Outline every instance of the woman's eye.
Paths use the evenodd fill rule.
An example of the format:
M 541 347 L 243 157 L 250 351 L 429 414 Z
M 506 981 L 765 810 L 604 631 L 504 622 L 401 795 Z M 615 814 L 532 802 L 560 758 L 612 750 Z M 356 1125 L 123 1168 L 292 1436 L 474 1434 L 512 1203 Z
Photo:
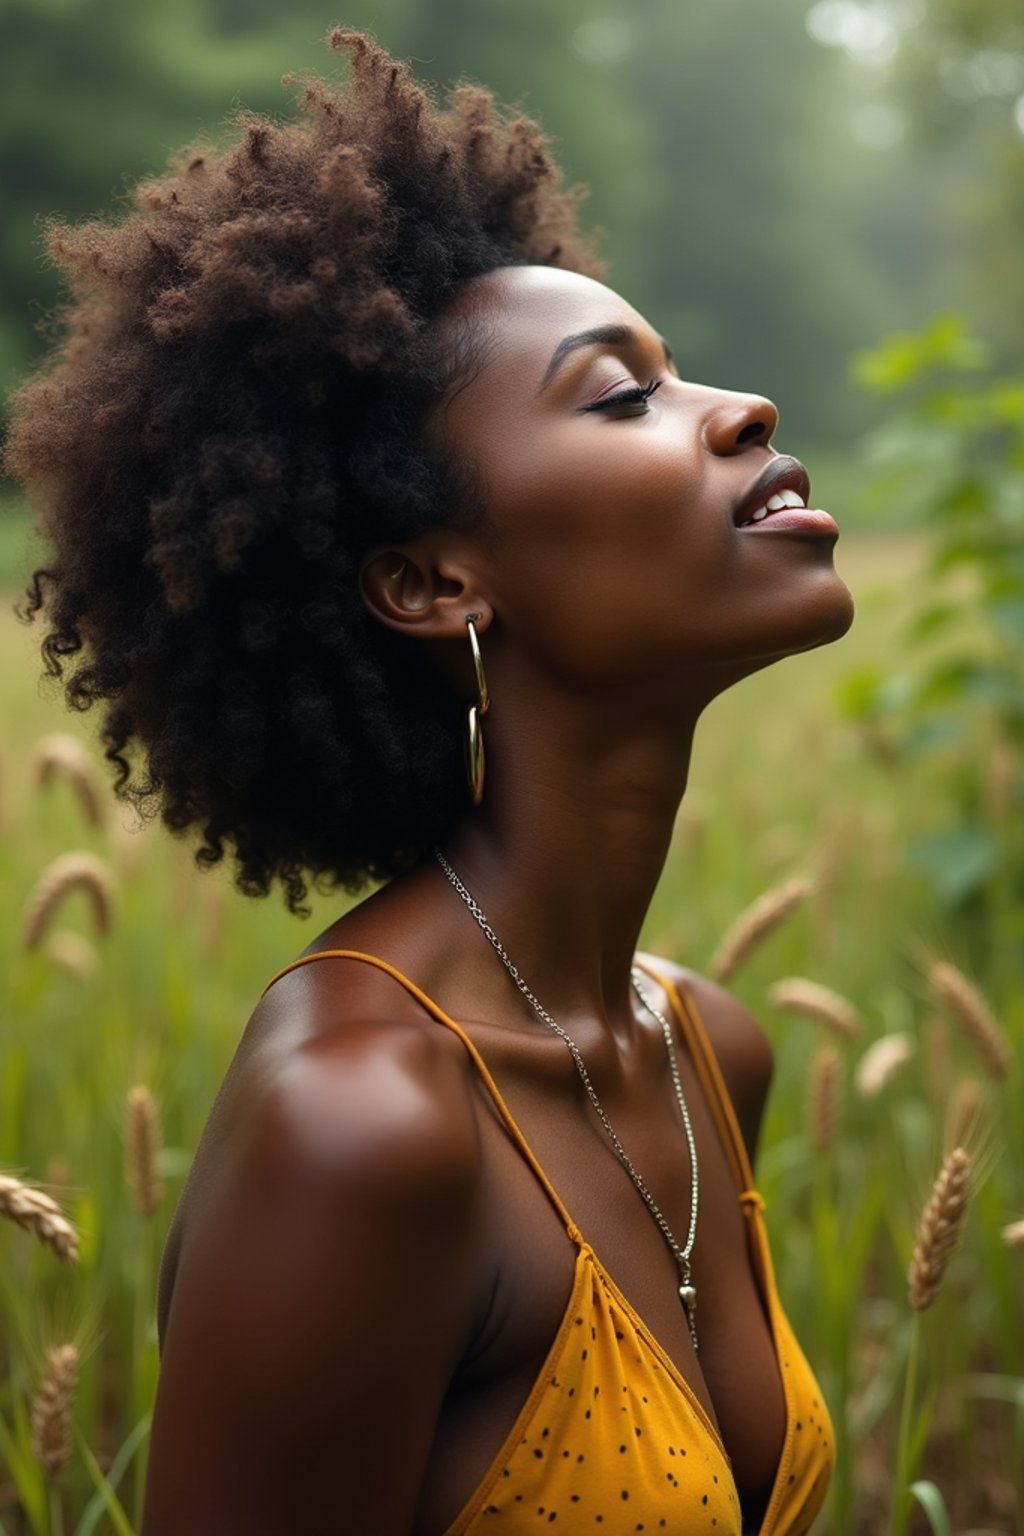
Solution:
M 651 380 L 648 384 L 619 391 L 582 408 L 586 412 L 609 411 L 621 410 L 629 414 L 641 414 L 645 411 L 647 402 L 661 385 L 661 380 Z

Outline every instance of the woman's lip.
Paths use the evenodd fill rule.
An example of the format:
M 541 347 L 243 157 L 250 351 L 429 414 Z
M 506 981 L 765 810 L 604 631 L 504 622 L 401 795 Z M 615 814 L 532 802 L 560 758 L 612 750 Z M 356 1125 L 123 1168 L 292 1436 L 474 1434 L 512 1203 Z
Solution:
M 736 531 L 745 534 L 755 534 L 771 532 L 781 533 L 786 532 L 801 534 L 806 536 L 838 538 L 840 529 L 830 514 L 822 509 L 787 507 L 769 514 L 761 521 L 742 523 Z
M 773 454 L 765 468 L 733 508 L 732 519 L 736 526 L 743 526 L 753 513 L 764 507 L 772 496 L 784 490 L 795 491 L 806 506 L 810 499 L 810 483 L 808 473 L 800 461 L 790 455 Z

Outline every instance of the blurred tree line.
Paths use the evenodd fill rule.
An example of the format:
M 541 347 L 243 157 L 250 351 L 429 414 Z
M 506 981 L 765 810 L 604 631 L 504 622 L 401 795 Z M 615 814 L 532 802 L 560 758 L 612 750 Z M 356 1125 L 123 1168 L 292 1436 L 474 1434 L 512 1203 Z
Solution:
M 234 104 L 288 115 L 292 103 L 279 78 L 286 71 L 336 69 L 318 41 L 334 19 L 369 29 L 428 81 L 476 78 L 541 117 L 571 178 L 591 186 L 588 220 L 604 228 L 612 281 L 668 335 L 685 376 L 770 394 L 784 409 L 780 445 L 803 453 L 809 444 L 843 448 L 869 419 L 871 408 L 849 379 L 847 358 L 895 326 L 918 326 L 937 308 L 959 307 L 1007 358 L 1024 340 L 1024 275 L 1019 257 L 1024 211 L 1024 16 L 1016 0 L 623 0 L 348 0 L 340 17 L 316 0 L 146 0 L 0 0 L 0 179 L 5 205 L 0 227 L 0 386 L 7 388 L 38 355 L 40 324 L 58 299 L 57 282 L 41 261 L 40 222 L 52 214 L 73 219 L 117 209 L 133 180 L 160 168 L 171 151 L 200 132 L 217 139 Z

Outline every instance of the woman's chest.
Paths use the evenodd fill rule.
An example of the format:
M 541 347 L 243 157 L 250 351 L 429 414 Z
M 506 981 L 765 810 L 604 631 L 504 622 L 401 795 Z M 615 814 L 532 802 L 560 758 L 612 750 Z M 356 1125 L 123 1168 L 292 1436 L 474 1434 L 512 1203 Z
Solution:
M 584 1114 L 550 1116 L 542 1094 L 516 1093 L 514 1084 L 508 1091 L 514 1113 L 540 1165 L 641 1332 L 638 1346 L 627 1323 L 604 1336 L 604 1372 L 618 1398 L 616 1423 L 635 1386 L 638 1406 L 657 1350 L 668 1360 L 658 1422 L 677 1426 L 663 1435 L 667 1446 L 681 1426 L 714 1454 L 717 1441 L 729 1458 L 746 1526 L 757 1529 L 775 1479 L 786 1428 L 784 1399 L 772 1333 L 752 1269 L 745 1218 L 715 1128 L 691 1083 L 692 1115 L 698 1162 L 698 1212 L 692 1255 L 699 1351 L 695 1354 L 678 1296 L 678 1268 L 655 1217 L 612 1149 Z M 482 1217 L 494 1266 L 485 1322 L 443 1407 L 417 1529 L 425 1534 L 444 1531 L 488 1472 L 552 1362 L 552 1350 L 566 1328 L 580 1330 L 579 1354 L 586 1352 L 594 1318 L 567 1319 L 578 1253 L 539 1176 L 492 1115 L 482 1119 Z M 672 1097 L 656 1093 L 634 1114 L 622 1108 L 621 1138 L 670 1229 L 683 1245 L 688 1231 L 693 1183 L 685 1138 Z M 590 1434 L 598 1408 L 569 1382 L 558 1411 L 578 1418 L 579 1437 Z M 573 1365 L 608 1397 L 608 1384 L 593 1378 L 592 1361 L 576 1359 Z M 606 1451 L 614 1460 L 627 1438 L 610 1430 Z M 671 1476 L 658 1463 L 658 1478 Z

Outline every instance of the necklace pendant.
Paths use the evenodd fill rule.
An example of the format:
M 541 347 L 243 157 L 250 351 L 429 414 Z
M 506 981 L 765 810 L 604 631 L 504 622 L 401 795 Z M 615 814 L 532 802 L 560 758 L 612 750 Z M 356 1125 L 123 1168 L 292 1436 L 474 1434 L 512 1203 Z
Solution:
M 678 1294 L 683 1308 L 690 1334 L 695 1354 L 699 1351 L 698 1339 L 695 1321 L 696 1299 L 696 1288 L 687 1281 L 678 1287 Z

